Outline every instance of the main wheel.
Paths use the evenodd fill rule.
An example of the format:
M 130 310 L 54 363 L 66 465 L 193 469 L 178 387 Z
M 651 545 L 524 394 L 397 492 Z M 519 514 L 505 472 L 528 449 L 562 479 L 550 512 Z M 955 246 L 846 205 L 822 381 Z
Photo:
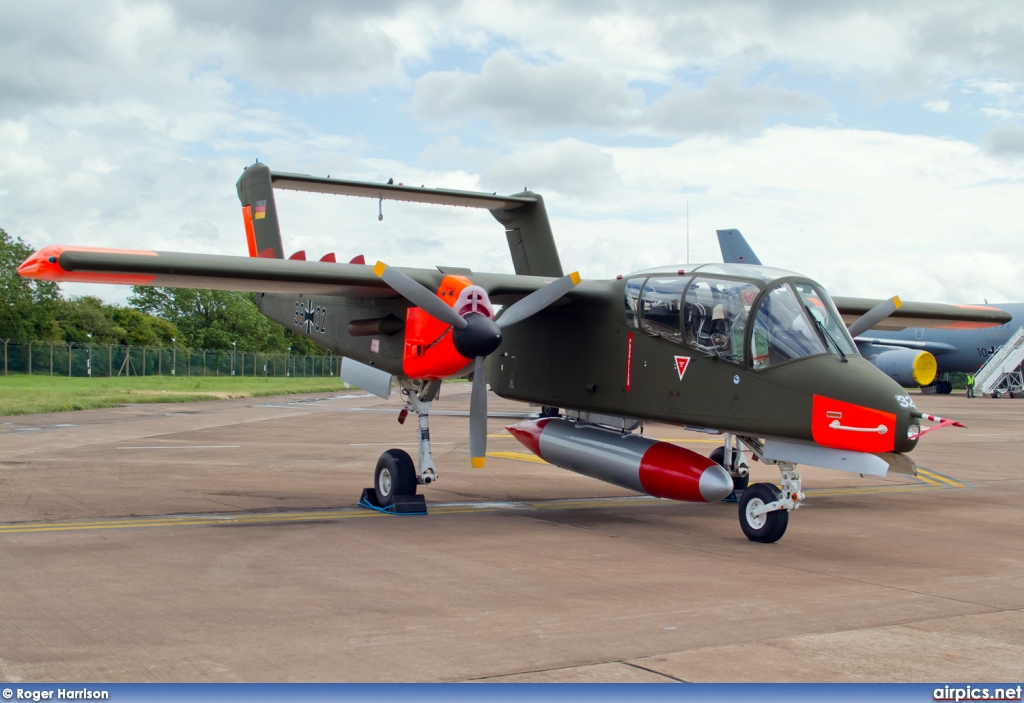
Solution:
M 764 543 L 772 543 L 778 541 L 784 534 L 788 525 L 789 511 L 784 509 L 757 515 L 752 514 L 753 510 L 779 499 L 780 493 L 777 487 L 771 484 L 763 483 L 756 483 L 745 490 L 739 503 L 739 519 L 743 532 L 749 540 Z
M 378 503 L 382 508 L 393 504 L 396 496 L 415 495 L 417 486 L 415 468 L 412 460 L 408 453 L 399 449 L 389 449 L 380 456 L 375 469 L 374 486 Z
M 714 448 L 708 458 L 729 470 L 735 467 L 736 458 L 734 454 L 733 458 L 733 467 L 725 467 L 725 450 L 724 446 Z M 749 482 L 749 474 L 745 476 L 732 476 L 734 492 L 745 490 Z
M 540 417 L 545 418 L 550 418 L 559 417 L 559 408 L 554 406 L 541 406 Z

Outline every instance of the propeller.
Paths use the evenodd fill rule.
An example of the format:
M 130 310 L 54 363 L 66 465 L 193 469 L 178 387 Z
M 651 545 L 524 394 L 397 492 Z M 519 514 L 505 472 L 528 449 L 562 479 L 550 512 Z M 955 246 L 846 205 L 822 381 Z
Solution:
M 881 302 L 849 325 L 848 330 L 850 336 L 855 338 L 875 326 L 895 312 L 902 304 L 898 296 L 893 297 Z
M 397 269 L 378 261 L 373 270 L 385 283 L 415 305 L 425 311 L 434 318 L 452 325 L 458 329 L 464 329 L 469 325 L 464 318 L 456 313 L 453 309 L 428 289 Z
M 459 354 L 474 361 L 473 381 L 470 408 L 470 447 L 471 463 L 474 468 L 484 468 L 486 452 L 487 418 L 487 395 L 484 359 L 501 345 L 502 330 L 535 314 L 548 307 L 567 293 L 580 282 L 580 275 L 575 272 L 557 279 L 534 291 L 509 307 L 495 320 L 479 312 L 470 312 L 463 317 L 427 288 L 397 269 L 378 261 L 373 271 L 389 286 L 433 317 L 454 327 L 452 342 Z

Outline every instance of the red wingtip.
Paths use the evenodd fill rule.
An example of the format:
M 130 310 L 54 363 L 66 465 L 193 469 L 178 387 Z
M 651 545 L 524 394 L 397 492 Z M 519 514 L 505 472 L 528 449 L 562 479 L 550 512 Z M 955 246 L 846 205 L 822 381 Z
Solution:
M 336 263 L 337 261 L 336 256 L 334 252 L 331 252 L 321 257 L 320 262 Z
M 360 254 L 353 258 L 349 263 L 352 264 L 365 265 L 366 263 L 364 255 Z
M 269 258 L 271 259 L 276 258 L 274 249 L 271 247 L 263 250 L 258 253 L 258 258 Z
M 36 252 L 24 261 L 17 269 L 18 275 L 23 277 L 44 280 L 59 280 L 63 271 L 57 262 L 58 257 L 62 250 L 60 246 L 51 246 Z
M 290 260 L 299 260 L 306 261 L 306 254 L 305 250 L 299 250 L 289 257 Z
M 17 270 L 19 276 L 40 280 L 63 282 L 79 282 L 145 285 L 154 280 L 156 276 L 131 274 L 82 271 L 68 271 L 62 268 L 59 261 L 62 254 L 69 251 L 96 252 L 157 256 L 156 252 L 141 250 L 128 250 L 94 247 L 59 245 L 51 245 L 36 252 L 22 263 Z

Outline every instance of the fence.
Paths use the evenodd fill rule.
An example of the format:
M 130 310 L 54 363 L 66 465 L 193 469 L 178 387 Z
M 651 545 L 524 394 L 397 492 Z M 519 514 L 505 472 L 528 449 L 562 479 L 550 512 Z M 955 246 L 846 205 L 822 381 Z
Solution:
M 175 346 L 169 347 L 102 344 L 87 344 L 41 341 L 13 341 L 3 338 L 3 374 L 18 373 L 69 376 L 100 376 L 104 377 L 162 375 L 191 376 L 270 376 L 293 377 L 333 376 L 339 374 L 341 357 L 333 355 L 306 355 L 291 353 L 254 352 L 234 349 L 194 349 Z

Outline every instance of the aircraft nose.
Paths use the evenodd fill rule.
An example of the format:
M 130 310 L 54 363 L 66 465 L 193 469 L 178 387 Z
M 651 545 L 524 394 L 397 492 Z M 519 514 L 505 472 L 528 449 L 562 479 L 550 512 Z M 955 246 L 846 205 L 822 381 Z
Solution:
M 919 415 L 912 406 L 904 408 L 900 407 L 896 413 L 895 430 L 895 452 L 909 452 L 916 446 L 921 429 L 921 421 Z

